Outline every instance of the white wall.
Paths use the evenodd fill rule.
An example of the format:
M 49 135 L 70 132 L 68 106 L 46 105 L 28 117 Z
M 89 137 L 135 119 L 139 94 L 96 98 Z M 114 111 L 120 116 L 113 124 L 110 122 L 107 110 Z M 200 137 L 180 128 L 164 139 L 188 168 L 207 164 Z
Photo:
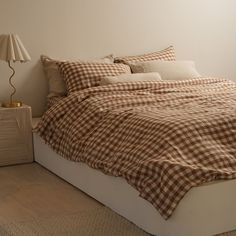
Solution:
M 26 103 L 32 106 L 34 115 L 38 115 L 42 113 L 47 92 L 47 84 L 38 57 L 43 53 L 56 58 L 67 59 L 83 58 L 85 59 L 97 57 L 112 53 L 116 55 L 127 55 L 148 52 L 161 49 L 171 44 L 175 46 L 178 59 L 192 59 L 196 61 L 197 67 L 201 74 L 225 77 L 236 81 L 236 68 L 235 64 L 236 48 L 236 0 L 230 0 L 39 0 L 0 0 L 0 34 L 13 32 L 19 35 L 32 58 L 31 62 L 23 64 L 15 63 L 16 75 L 14 79 L 17 89 L 16 98 L 21 99 Z M 0 100 L 7 99 L 10 92 L 8 84 L 9 71 L 6 63 L 0 60 Z

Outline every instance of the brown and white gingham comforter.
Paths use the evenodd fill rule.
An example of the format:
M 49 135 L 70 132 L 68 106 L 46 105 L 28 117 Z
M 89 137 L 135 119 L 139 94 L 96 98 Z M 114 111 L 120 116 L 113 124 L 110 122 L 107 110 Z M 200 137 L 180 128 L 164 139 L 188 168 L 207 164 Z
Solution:
M 161 81 L 157 82 L 140 82 L 110 85 L 91 88 L 71 94 L 54 105 L 46 112 L 37 128 L 39 135 L 58 153 L 68 159 L 75 161 L 81 161 L 96 169 L 100 169 L 104 173 L 125 178 L 127 182 L 140 192 L 140 196 L 152 203 L 165 219 L 169 218 L 179 202 L 191 187 L 200 185 L 203 183 L 215 180 L 231 179 L 236 177 L 236 84 L 223 79 L 202 78 L 193 80 L 172 82 Z

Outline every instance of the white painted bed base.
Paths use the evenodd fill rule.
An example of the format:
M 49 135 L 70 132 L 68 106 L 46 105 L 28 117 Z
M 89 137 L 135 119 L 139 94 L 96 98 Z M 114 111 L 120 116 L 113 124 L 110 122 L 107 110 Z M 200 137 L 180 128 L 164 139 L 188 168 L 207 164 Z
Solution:
M 48 147 L 38 135 L 34 133 L 34 141 L 35 161 L 70 183 L 115 211 L 149 233 L 160 236 L 209 236 L 236 229 L 236 180 L 223 181 L 191 189 L 180 203 L 172 216 L 169 220 L 165 221 L 151 204 L 138 196 L 138 192 L 133 188 L 127 184 L 125 180 L 119 177 L 114 177 L 106 175 L 99 171 L 93 169 L 82 163 L 72 162 L 61 157 Z

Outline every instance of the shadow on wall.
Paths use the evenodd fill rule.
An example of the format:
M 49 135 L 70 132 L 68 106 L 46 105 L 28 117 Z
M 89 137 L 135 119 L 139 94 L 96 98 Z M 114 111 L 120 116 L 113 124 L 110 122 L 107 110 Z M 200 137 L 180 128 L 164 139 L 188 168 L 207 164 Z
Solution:
M 48 93 L 48 84 L 44 74 L 43 68 L 39 59 L 36 63 L 37 64 L 33 63 L 33 67 L 27 70 L 25 70 L 24 78 L 25 79 L 21 78 L 21 83 L 18 85 L 17 90 L 17 98 L 21 100 L 26 104 L 31 106 L 32 108 L 32 112 L 34 117 L 37 117 L 42 115 L 45 109 L 46 105 L 46 97 Z M 42 103 L 42 98 L 44 98 L 43 102 L 43 106 Z

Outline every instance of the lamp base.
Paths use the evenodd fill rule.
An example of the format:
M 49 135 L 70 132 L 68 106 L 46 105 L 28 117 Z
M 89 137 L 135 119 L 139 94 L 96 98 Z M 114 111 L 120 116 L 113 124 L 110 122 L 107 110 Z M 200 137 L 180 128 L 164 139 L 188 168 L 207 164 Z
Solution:
M 21 107 L 22 106 L 22 102 L 20 101 L 14 101 L 10 102 L 4 102 L 2 105 L 2 107 L 8 108 L 12 108 Z

